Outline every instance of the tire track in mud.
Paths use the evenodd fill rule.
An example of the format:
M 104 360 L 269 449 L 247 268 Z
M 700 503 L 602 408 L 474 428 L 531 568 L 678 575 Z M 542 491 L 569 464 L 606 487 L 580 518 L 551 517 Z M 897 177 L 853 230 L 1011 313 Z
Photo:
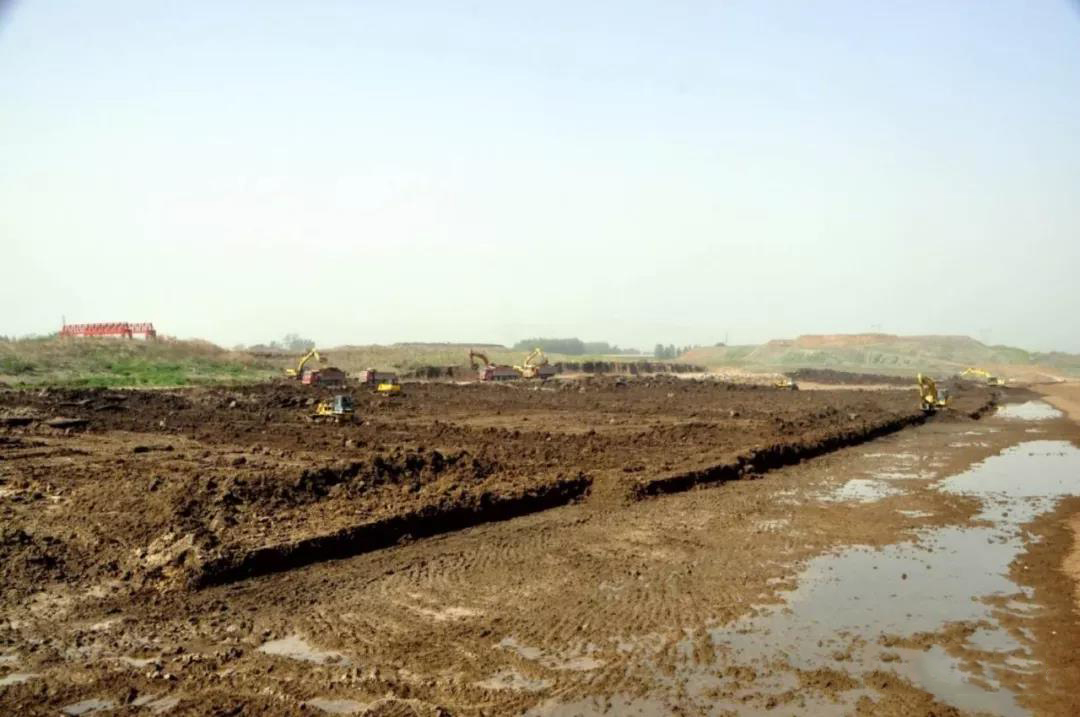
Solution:
M 457 707 L 483 704 L 501 714 L 536 705 L 528 684 L 545 682 L 544 698 L 568 702 L 589 694 L 666 694 L 677 689 L 687 664 L 712 662 L 685 627 L 714 625 L 760 602 L 769 577 L 788 577 L 787 541 L 803 542 L 799 532 L 775 531 L 768 539 L 729 530 L 732 524 L 778 520 L 799 509 L 776 502 L 777 492 L 833 475 L 868 453 L 864 450 L 788 469 L 771 486 L 737 482 L 720 491 L 703 491 L 622 506 L 617 513 L 592 511 L 588 506 L 572 506 L 517 520 L 513 527 L 491 525 L 396 550 L 396 556 L 360 556 L 339 568 L 356 577 L 376 565 L 395 563 L 403 567 L 355 591 L 349 575 L 336 575 L 325 602 L 367 611 L 367 620 L 329 626 L 300 618 L 294 625 L 317 634 L 318 642 L 349 653 L 359 648 L 381 663 L 389 655 L 409 655 L 410 672 L 443 675 L 450 664 L 449 685 L 420 692 L 427 699 L 444 703 L 451 694 Z M 498 689 L 477 685 L 510 673 L 520 676 L 525 687 Z M 464 608 L 472 612 L 441 618 L 416 608 Z M 903 452 L 914 438 L 898 438 L 892 449 Z M 266 580 L 304 583 L 300 574 Z M 599 664 L 574 663 L 586 657 Z M 325 575 L 321 566 L 309 570 Z
M 723 589 L 725 575 L 737 574 L 738 555 L 724 559 L 695 579 L 691 570 L 670 574 L 671 556 L 659 552 L 644 562 L 633 560 L 639 544 L 623 540 L 627 532 L 617 526 L 632 515 L 611 521 L 597 515 L 585 521 L 547 514 L 535 518 L 555 524 L 525 526 L 511 534 L 497 526 L 454 537 L 454 542 L 464 541 L 467 547 L 436 555 L 367 586 L 363 593 L 349 592 L 326 597 L 346 611 L 366 610 L 366 620 L 331 626 L 301 617 L 296 627 L 319 634 L 318 643 L 353 652 L 371 649 L 370 635 L 379 635 L 378 653 L 409 654 L 412 662 L 437 670 L 451 660 L 439 646 L 454 645 L 461 691 L 474 692 L 476 701 L 496 699 L 501 711 L 530 701 L 509 689 L 504 695 L 474 685 L 509 668 L 528 679 L 552 682 L 548 697 L 569 697 L 595 689 L 639 689 L 648 676 L 622 658 L 607 629 L 630 629 L 638 634 L 686 622 L 692 624 L 711 618 L 719 605 L 739 605 L 740 592 Z M 693 495 L 694 512 L 714 513 L 721 501 L 730 507 L 714 520 L 669 520 L 652 529 L 657 536 L 674 533 L 693 525 L 706 537 L 729 516 L 753 511 L 754 497 L 749 500 Z M 474 610 L 474 614 L 442 620 L 414 610 L 415 595 L 423 596 L 423 604 Z M 580 543 L 607 542 L 611 547 L 593 556 L 567 551 L 564 533 L 571 529 Z M 652 640 L 665 663 L 676 659 L 681 632 Z M 719 551 L 725 543 L 703 537 L 693 540 L 694 551 Z M 509 637 L 527 653 L 525 657 L 500 644 Z M 598 577 L 611 588 L 595 591 L 586 576 Z M 496 595 L 477 590 L 478 585 L 503 585 Z M 584 657 L 598 661 L 596 666 L 574 667 L 575 661 Z M 656 505 L 651 502 L 631 512 L 654 514 Z M 625 646 L 630 653 L 643 648 L 633 639 Z M 611 574 L 610 566 L 630 564 L 631 568 Z M 688 555 L 676 556 L 679 565 L 688 563 Z M 567 576 L 567 558 L 574 564 Z M 478 632 L 477 625 L 491 626 Z

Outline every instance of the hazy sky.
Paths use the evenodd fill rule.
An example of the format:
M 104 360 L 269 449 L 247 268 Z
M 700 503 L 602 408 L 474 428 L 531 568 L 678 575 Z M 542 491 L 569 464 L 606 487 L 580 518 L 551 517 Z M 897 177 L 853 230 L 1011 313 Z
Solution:
M 747 342 L 817 332 L 967 333 L 991 342 L 1080 351 L 1080 12 L 1066 0 L 595 2 L 164 2 L 92 0 L 21 0 L 0 7 L 0 335 L 54 331 L 62 321 L 153 320 L 163 333 L 235 345 L 300 332 L 324 345 L 419 340 L 508 342 L 539 333 L 624 344 Z

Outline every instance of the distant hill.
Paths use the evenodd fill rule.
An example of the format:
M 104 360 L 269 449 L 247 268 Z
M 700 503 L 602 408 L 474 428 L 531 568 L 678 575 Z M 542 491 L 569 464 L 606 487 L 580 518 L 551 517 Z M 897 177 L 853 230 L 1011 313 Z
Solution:
M 799 368 L 819 368 L 898 375 L 919 372 L 947 375 L 975 366 L 1004 375 L 1055 375 L 1080 376 L 1080 354 L 1029 352 L 1015 347 L 986 345 L 968 336 L 904 336 L 870 333 L 862 334 L 806 335 L 790 340 L 774 340 L 762 345 L 696 348 L 680 356 L 681 361 L 715 367 L 741 367 L 749 369 L 784 370 Z

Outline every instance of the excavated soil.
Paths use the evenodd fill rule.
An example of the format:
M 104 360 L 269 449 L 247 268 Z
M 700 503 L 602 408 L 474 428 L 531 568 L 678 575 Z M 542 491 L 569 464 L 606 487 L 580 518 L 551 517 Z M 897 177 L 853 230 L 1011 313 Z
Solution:
M 308 420 L 320 392 L 289 384 L 167 392 L 63 390 L 0 393 L 0 430 L 0 707 L 13 714 L 427 715 L 764 714 L 1072 714 L 1077 636 L 1069 580 L 1060 567 L 1073 543 L 1065 522 L 1077 508 L 1070 498 L 1039 513 L 1022 498 L 1003 509 L 1007 528 L 995 529 L 987 497 L 942 487 L 954 476 L 1014 461 L 1064 461 L 1077 427 L 1061 417 L 1031 420 L 993 411 L 994 401 L 1026 405 L 1034 396 L 1019 389 L 957 387 L 954 407 L 927 420 L 913 391 L 790 391 L 701 380 L 640 377 L 509 385 L 410 383 L 393 399 L 354 389 L 356 423 L 315 425 Z M 992 652 L 986 638 L 1018 640 L 1003 657 Z M 1008 567 L 979 572 L 984 551 Z
M 409 384 L 402 395 L 389 398 L 354 388 L 357 413 L 352 423 L 312 424 L 313 403 L 325 394 L 287 383 L 238 388 L 176 391 L 52 390 L 0 393 L 0 409 L 9 420 L 2 441 L 5 593 L 23 594 L 46 579 L 120 579 L 146 588 L 197 587 L 373 550 L 407 540 L 546 509 L 585 497 L 616 502 L 744 476 L 862 441 L 924 419 L 912 395 L 862 392 L 803 393 L 662 378 L 633 380 L 604 379 L 540 384 L 485 385 Z M 977 408 L 987 395 L 974 393 L 967 399 Z
M 793 371 L 786 372 L 785 375 L 798 382 L 803 381 L 819 384 L 830 385 L 841 385 L 910 386 L 911 378 L 888 375 L 839 371 L 832 369 L 801 368 Z

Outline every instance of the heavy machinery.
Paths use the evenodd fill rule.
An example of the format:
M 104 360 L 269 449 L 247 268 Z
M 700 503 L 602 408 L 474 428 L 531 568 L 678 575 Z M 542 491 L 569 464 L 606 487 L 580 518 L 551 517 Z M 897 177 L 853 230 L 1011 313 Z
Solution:
M 778 380 L 774 384 L 774 386 L 779 389 L 790 390 L 795 391 L 799 390 L 798 384 L 792 378 L 783 378 Z
M 327 400 L 320 401 L 316 406 L 315 411 L 311 416 L 312 420 L 318 422 L 331 421 L 335 423 L 352 420 L 355 411 L 353 399 L 349 395 L 339 394 Z
M 1004 385 L 1004 381 L 985 370 L 971 367 L 960 373 L 961 377 L 976 376 L 984 379 L 987 385 L 994 386 L 999 386 Z
M 470 366 L 475 370 L 480 381 L 494 381 L 509 380 L 521 378 L 521 373 L 515 368 L 508 366 L 502 366 L 492 363 L 485 354 L 470 350 L 469 355 Z M 482 363 L 478 366 L 476 362 L 478 358 Z
M 494 366 L 485 354 L 471 350 L 470 349 L 469 356 L 470 365 L 474 369 L 478 369 L 477 360 L 478 358 L 481 362 L 481 367 Z
M 391 396 L 401 392 L 401 385 L 395 376 L 394 378 L 377 383 L 376 390 L 377 392 L 384 395 Z
M 538 378 L 545 379 L 549 378 L 557 373 L 556 369 L 550 365 L 548 359 L 541 349 L 537 347 L 529 354 L 525 358 L 522 365 L 515 365 L 513 368 L 520 373 L 522 378 Z
M 919 390 L 922 410 L 929 413 L 948 406 L 951 399 L 947 389 L 938 389 L 935 380 L 920 373 L 917 376 L 917 383 Z
M 326 363 L 327 357 L 320 355 L 317 349 L 313 348 L 300 359 L 295 369 L 286 369 L 286 375 L 292 378 L 302 380 L 304 376 L 304 367 L 313 358 L 320 363 Z
M 394 384 L 398 383 L 398 375 L 392 372 L 380 371 L 373 368 L 368 368 L 358 374 L 358 381 L 363 385 L 374 387 L 386 383 Z

